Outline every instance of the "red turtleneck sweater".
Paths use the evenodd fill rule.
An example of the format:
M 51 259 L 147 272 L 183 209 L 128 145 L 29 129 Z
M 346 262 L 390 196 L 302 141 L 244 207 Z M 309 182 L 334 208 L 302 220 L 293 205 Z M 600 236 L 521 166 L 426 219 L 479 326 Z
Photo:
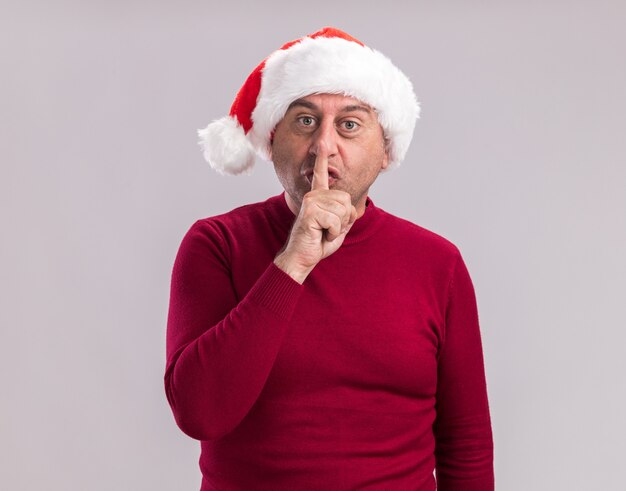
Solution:
M 439 491 L 488 491 L 494 488 L 492 436 L 475 294 L 468 271 L 456 246 L 441 236 L 383 211 L 368 198 L 365 214 L 355 222 L 339 250 L 319 263 L 301 286 L 272 262 L 287 239 L 294 217 L 282 194 L 260 203 L 244 206 L 225 214 L 196 221 L 183 238 L 173 268 L 167 332 L 166 394 L 178 426 L 190 437 L 201 440 L 202 491 L 357 490 L 435 490 L 434 468 Z

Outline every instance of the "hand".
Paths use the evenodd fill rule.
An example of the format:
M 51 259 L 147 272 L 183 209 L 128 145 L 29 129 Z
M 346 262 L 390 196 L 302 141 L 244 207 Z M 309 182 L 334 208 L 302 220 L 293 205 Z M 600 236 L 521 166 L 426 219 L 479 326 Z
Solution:
M 334 253 L 342 244 L 346 235 L 356 220 L 357 214 L 356 208 L 352 204 L 350 194 L 344 191 L 329 189 L 328 159 L 328 153 L 320 144 L 320 150 L 317 154 L 313 173 L 311 189 L 303 198 L 302 204 L 293 226 L 287 243 L 274 262 L 297 281 L 301 284 L 318 262 Z

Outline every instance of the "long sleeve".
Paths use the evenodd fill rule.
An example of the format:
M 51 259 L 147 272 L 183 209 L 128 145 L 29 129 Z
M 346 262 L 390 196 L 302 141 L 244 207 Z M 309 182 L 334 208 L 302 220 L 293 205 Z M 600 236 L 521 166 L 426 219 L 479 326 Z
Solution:
M 261 392 L 275 360 L 288 326 L 288 322 L 301 294 L 302 287 L 270 261 L 263 272 L 244 297 L 239 300 L 233 284 L 230 249 L 218 226 L 209 220 L 199 220 L 191 226 L 182 241 L 175 260 L 172 273 L 166 344 L 167 360 L 164 380 L 166 395 L 178 426 L 190 437 L 200 440 L 217 439 L 233 430 L 247 414 Z
M 466 265 L 459 253 L 451 278 L 445 320 L 445 335 L 438 363 L 437 402 L 437 416 L 434 426 L 437 485 L 439 491 L 490 491 L 494 489 L 493 457 L 493 444 L 481 339 L 475 293 Z

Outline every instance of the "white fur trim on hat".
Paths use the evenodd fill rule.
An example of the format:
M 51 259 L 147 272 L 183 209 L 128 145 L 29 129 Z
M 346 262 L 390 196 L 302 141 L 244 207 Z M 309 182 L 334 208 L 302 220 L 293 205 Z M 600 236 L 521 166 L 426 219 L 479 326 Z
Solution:
M 389 144 L 389 168 L 397 166 L 405 156 L 412 138 L 415 122 L 419 117 L 420 109 L 410 81 L 388 58 L 378 51 L 341 38 L 318 37 L 303 39 L 286 50 L 278 50 L 268 57 L 263 71 L 262 84 L 255 108 L 252 114 L 253 126 L 248 135 L 256 150 L 263 157 L 269 160 L 271 132 L 284 116 L 290 104 L 296 99 L 317 93 L 339 93 L 356 98 L 374 108 Z

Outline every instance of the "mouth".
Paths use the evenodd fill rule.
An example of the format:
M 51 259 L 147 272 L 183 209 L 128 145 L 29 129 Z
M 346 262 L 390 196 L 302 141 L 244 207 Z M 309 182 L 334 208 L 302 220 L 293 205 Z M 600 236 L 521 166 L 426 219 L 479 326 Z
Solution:
M 333 185 L 338 179 L 331 174 L 329 173 L 328 181 L 329 187 Z M 311 173 L 312 174 L 307 174 L 305 175 L 307 182 L 308 180 L 309 185 L 312 185 L 313 174 Z
M 336 181 L 340 179 L 338 173 L 335 168 L 329 167 L 328 172 L 328 178 L 329 186 L 336 182 Z M 309 169 L 304 175 L 307 180 L 310 184 L 312 184 L 313 174 L 313 169 Z

